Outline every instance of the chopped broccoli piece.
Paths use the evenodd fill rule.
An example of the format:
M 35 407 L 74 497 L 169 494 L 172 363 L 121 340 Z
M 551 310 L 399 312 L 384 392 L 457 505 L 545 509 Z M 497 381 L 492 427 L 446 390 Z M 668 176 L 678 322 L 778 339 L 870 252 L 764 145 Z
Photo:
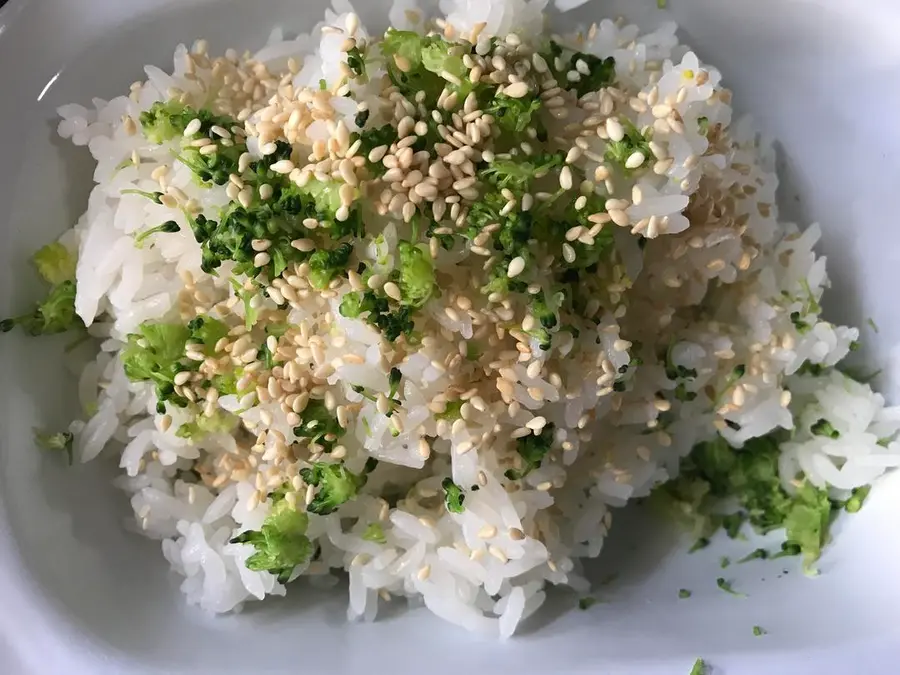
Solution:
M 396 310 L 392 310 L 386 297 L 376 295 L 372 290 L 365 292 L 350 292 L 343 297 L 339 310 L 342 315 L 349 318 L 360 318 L 362 314 L 367 314 L 365 320 L 380 331 L 388 341 L 393 342 L 403 334 L 410 338 L 414 329 L 414 322 L 411 316 L 415 308 L 409 307 L 401 307 Z
M 56 451 L 65 451 L 68 459 L 68 463 L 71 467 L 74 461 L 73 452 L 74 442 L 74 438 L 73 434 L 69 432 L 47 433 L 35 431 L 35 442 L 41 449 Z
M 186 423 L 179 427 L 176 434 L 179 438 L 183 438 L 197 440 L 211 434 L 217 434 L 221 433 L 230 434 L 238 424 L 239 418 L 235 415 L 221 409 L 217 409 L 212 416 L 207 416 L 203 414 L 198 414 L 193 421 Z
M 308 561 L 313 553 L 313 545 L 305 535 L 308 525 L 308 516 L 290 505 L 288 501 L 282 499 L 274 504 L 259 531 L 250 531 L 244 532 L 231 539 L 231 543 L 252 544 L 257 551 L 246 560 L 246 568 L 255 571 L 266 571 L 275 575 L 280 583 L 286 583 L 295 567 Z
M 724 556 L 720 558 L 720 568 L 725 569 L 730 566 L 731 563 L 730 558 Z
M 602 58 L 589 54 L 575 51 L 571 53 L 568 59 L 563 58 L 564 52 L 570 51 L 552 40 L 549 45 L 549 52 L 544 57 L 556 78 L 557 82 L 568 83 L 569 89 L 574 89 L 579 97 L 591 92 L 598 91 L 602 88 L 611 85 L 615 79 L 615 61 L 613 57 Z M 567 73 L 571 71 L 579 72 L 580 78 L 575 82 L 568 81 Z M 589 74 L 581 74 L 583 69 L 578 68 L 578 61 L 583 61 Z M 556 63 L 559 58 L 561 63 Z
M 391 144 L 398 140 L 398 133 L 394 126 L 388 124 L 380 127 L 368 129 L 360 132 L 355 136 L 354 141 L 358 139 L 361 143 L 358 154 L 366 158 L 366 165 L 370 173 L 376 176 L 381 176 L 386 172 L 387 168 L 380 162 L 369 162 L 368 157 L 369 153 L 377 147 L 386 146 L 390 147 Z
M 129 335 L 127 343 L 120 354 L 126 376 L 133 381 L 149 381 L 155 383 L 157 398 L 160 403 L 170 400 L 173 404 L 183 407 L 187 405 L 187 400 L 175 393 L 174 377 L 187 367 L 181 364 L 185 357 L 185 346 L 191 335 L 191 329 L 181 324 L 175 324 L 146 322 L 139 327 L 139 332 Z
M 360 50 L 358 46 L 354 46 L 347 51 L 347 64 L 350 70 L 356 78 L 362 79 L 366 79 L 366 63 L 364 54 Z
M 855 513 L 860 510 L 870 491 L 871 487 L 867 485 L 858 488 L 854 488 L 851 493 L 851 497 L 845 502 L 844 507 L 848 513 Z
M 625 131 L 625 137 L 620 141 L 610 141 L 607 146 L 605 157 L 608 162 L 620 165 L 626 173 L 636 169 L 624 169 L 626 162 L 634 153 L 639 152 L 645 157 L 645 161 L 652 158 L 653 154 L 649 145 L 650 139 L 645 137 L 637 127 L 627 119 L 622 120 Z
M 809 428 L 812 434 L 826 437 L 832 439 L 836 439 L 840 438 L 840 432 L 836 430 L 828 420 L 824 419 L 820 419 Z
M 716 581 L 718 588 L 728 593 L 737 597 L 746 598 L 746 594 L 741 593 L 734 590 L 731 583 L 720 577 Z
M 527 192 L 533 180 L 540 178 L 550 173 L 554 169 L 563 165 L 566 156 L 561 153 L 545 153 L 540 155 L 521 159 L 496 159 L 478 173 L 480 179 L 499 188 L 508 188 L 515 193 Z
M 515 98 L 500 93 L 495 96 L 485 112 L 493 116 L 498 127 L 512 135 L 522 134 L 532 125 L 535 114 L 540 110 L 542 103 L 540 97 L 535 95 Z
M 435 418 L 439 420 L 445 420 L 449 422 L 453 422 L 461 418 L 461 409 L 464 401 L 456 399 L 456 400 L 448 401 L 445 408 L 444 412 L 435 414 Z
M 135 235 L 135 243 L 139 248 L 146 239 L 154 234 L 161 233 L 172 233 L 179 232 L 180 228 L 176 221 L 169 220 L 156 227 L 150 228 L 140 233 Z
M 405 95 L 409 94 L 413 96 L 420 91 L 425 92 L 427 102 L 433 107 L 444 87 L 455 90 L 462 96 L 466 96 L 473 86 L 466 76 L 468 71 L 463 64 L 461 56 L 450 56 L 451 44 L 438 35 L 423 36 L 413 31 L 389 29 L 380 45 L 381 50 L 385 58 L 385 68 L 392 83 Z M 443 70 L 460 79 L 461 83 L 458 87 L 450 83 L 440 74 Z
M 829 540 L 829 527 L 831 522 L 832 504 L 828 497 L 827 491 L 816 488 L 808 483 L 803 483 L 798 489 L 784 523 L 787 540 L 795 543 L 800 546 L 804 557 L 804 569 L 811 574 L 813 570 L 812 565 L 820 557 L 822 546 Z
M 505 476 L 511 480 L 518 480 L 525 477 L 532 471 L 540 467 L 543 459 L 550 451 L 554 437 L 555 425 L 551 423 L 545 426 L 539 436 L 532 434 L 516 440 L 516 450 L 523 461 L 523 470 L 510 469 L 505 472 Z
M 403 298 L 402 303 L 411 307 L 422 307 L 428 300 L 434 291 L 435 281 L 434 271 L 429 254 L 420 247 L 405 241 L 401 241 L 398 246 L 400 268 L 399 273 L 399 285 Z
M 386 543 L 386 538 L 381 523 L 377 522 L 373 522 L 368 525 L 362 537 L 364 540 L 380 544 Z
M 59 334 L 66 332 L 83 324 L 75 312 L 75 305 L 76 286 L 74 281 L 65 281 L 54 286 L 45 299 L 37 304 L 31 313 L 0 321 L 0 332 L 9 332 L 17 325 L 21 326 L 31 336 Z
M 463 491 L 459 486 L 455 484 L 451 478 L 447 477 L 442 482 L 441 486 L 444 492 L 444 499 L 447 510 L 452 513 L 461 513 L 465 511 L 463 504 L 465 499 L 465 495 Z
M 759 637 L 757 636 L 762 636 L 767 634 L 767 631 L 761 627 L 757 625 L 753 627 L 753 635 Z
M 325 452 L 330 452 L 339 438 L 347 432 L 339 423 L 337 419 L 326 407 L 323 401 L 315 399 L 310 400 L 303 412 L 301 424 L 293 428 L 293 432 L 296 437 L 308 439 L 310 443 L 322 446 Z
M 320 515 L 327 515 L 337 510 L 339 506 L 355 498 L 359 490 L 365 483 L 367 478 L 365 474 L 357 475 L 348 470 L 343 463 L 333 464 L 322 462 L 315 462 L 311 468 L 305 468 L 300 471 L 301 476 L 305 482 L 318 488 L 315 498 L 307 507 L 308 512 Z
M 348 263 L 354 247 L 349 243 L 345 243 L 332 250 L 320 249 L 313 253 L 308 262 L 310 268 L 309 279 L 312 285 L 319 290 L 325 289 L 333 279 L 346 271 Z
M 150 109 L 140 114 L 140 121 L 145 135 L 152 143 L 161 144 L 183 134 L 184 130 L 195 116 L 194 110 L 175 100 L 155 102 Z
M 698 658 L 695 662 L 689 674 L 690 675 L 707 675 L 707 670 L 706 665 L 703 659 Z
M 770 556 L 767 550 L 762 548 L 758 548 L 746 556 L 737 561 L 740 564 L 745 563 L 757 559 L 766 559 Z
M 60 284 L 66 281 L 75 281 L 76 258 L 64 245 L 58 242 L 54 242 L 41 248 L 31 258 L 41 276 L 45 281 L 52 285 Z
M 585 611 L 598 602 L 594 597 L 590 596 L 586 596 L 579 599 L 578 604 L 579 610 Z
M 686 599 L 691 597 L 692 596 L 692 592 L 690 590 L 686 589 L 680 589 L 678 593 L 678 597 L 681 599 Z

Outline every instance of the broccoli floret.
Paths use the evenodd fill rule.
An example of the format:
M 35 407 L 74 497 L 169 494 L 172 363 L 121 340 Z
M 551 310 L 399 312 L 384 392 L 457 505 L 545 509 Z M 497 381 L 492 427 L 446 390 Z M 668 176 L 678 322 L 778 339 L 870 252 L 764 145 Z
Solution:
M 478 173 L 482 181 L 487 182 L 501 188 L 508 188 L 515 193 L 522 193 L 527 192 L 532 182 L 536 179 L 547 175 L 552 170 L 563 165 L 565 155 L 561 153 L 545 153 L 525 160 L 502 159 L 497 158 Z
M 56 451 L 65 451 L 70 467 L 74 460 L 73 456 L 74 436 L 71 432 L 46 433 L 35 431 L 35 442 L 41 449 Z
M 437 35 L 424 36 L 415 32 L 389 29 L 380 45 L 381 51 L 385 58 L 385 67 L 389 78 L 402 94 L 413 96 L 420 91 L 425 92 L 427 102 L 433 107 L 444 87 L 458 92 L 460 96 L 466 96 L 473 87 L 467 76 L 468 70 L 464 65 L 461 56 L 451 56 L 450 52 L 452 45 Z M 441 71 L 446 71 L 460 79 L 461 85 L 453 85 L 440 75 Z
M 38 303 L 31 313 L 0 321 L 0 332 L 10 332 L 17 324 L 31 336 L 58 334 L 83 325 L 80 318 L 75 314 L 75 305 L 76 286 L 74 281 L 64 281 L 51 289 L 46 299 Z
M 315 399 L 310 400 L 303 412 L 301 424 L 293 428 L 293 433 L 297 438 L 308 439 L 310 443 L 322 446 L 325 452 L 330 452 L 339 438 L 347 432 L 326 407 L 323 401 Z
M 383 126 L 362 131 L 355 135 L 352 141 L 360 140 L 361 144 L 358 152 L 359 156 L 366 157 L 366 164 L 367 168 L 372 175 L 377 177 L 383 175 L 387 169 L 381 162 L 370 162 L 367 157 L 372 150 L 383 145 L 390 147 L 398 138 L 398 134 L 396 128 L 392 125 L 388 124 Z
M 464 402 L 464 401 L 458 399 L 456 400 L 448 401 L 444 412 L 435 414 L 435 418 L 439 420 L 445 420 L 449 422 L 453 422 L 461 418 L 461 408 Z
M 41 248 L 32 256 L 32 260 L 42 278 L 47 282 L 53 285 L 61 284 L 66 281 L 75 281 L 76 258 L 62 243 L 54 242 Z
M 435 281 L 434 271 L 429 254 L 421 248 L 408 242 L 401 241 L 398 246 L 400 268 L 399 273 L 399 285 L 403 299 L 403 304 L 413 307 L 422 307 L 428 300 L 434 291 Z
M 144 322 L 139 328 L 139 332 L 129 335 L 127 343 L 120 354 L 126 376 L 133 381 L 149 381 L 154 383 L 158 400 L 161 404 L 166 401 L 182 407 L 186 406 L 188 402 L 185 398 L 177 395 L 174 390 L 174 377 L 188 366 L 181 364 L 185 358 L 185 346 L 191 335 L 191 329 L 184 325 L 177 324 Z
M 211 434 L 230 434 L 238 424 L 240 418 L 222 409 L 216 409 L 213 415 L 209 416 L 198 414 L 194 420 L 179 427 L 176 435 L 180 438 L 197 440 Z
M 832 439 L 836 439 L 840 438 L 840 432 L 836 430 L 828 420 L 824 419 L 820 419 L 810 427 L 810 431 L 815 435 L 823 436 Z
M 508 469 L 504 475 L 511 480 L 518 480 L 525 477 L 532 471 L 540 467 L 543 460 L 550 451 L 554 437 L 555 425 L 551 423 L 545 426 L 539 435 L 529 435 L 516 440 L 516 450 L 523 461 L 523 470 Z
M 500 128 L 512 135 L 522 134 L 525 130 L 532 126 L 535 115 L 541 107 L 541 99 L 537 96 L 528 96 L 520 98 L 513 98 L 501 93 L 496 95 L 485 113 L 492 115 Z
M 604 156 L 608 162 L 620 165 L 628 173 L 634 169 L 625 169 L 626 162 L 634 153 L 639 152 L 645 157 L 645 161 L 654 156 L 649 145 L 650 139 L 645 137 L 633 123 L 626 119 L 621 119 L 626 134 L 621 141 L 609 141 Z
M 156 144 L 160 144 L 182 135 L 192 120 L 197 119 L 202 123 L 193 137 L 208 136 L 213 126 L 219 126 L 229 130 L 233 125 L 243 126 L 238 124 L 236 120 L 226 116 L 219 116 L 206 109 L 197 110 L 176 100 L 170 100 L 154 103 L 151 108 L 140 115 L 140 122 L 147 139 Z
M 365 474 L 357 475 L 347 469 L 343 463 L 335 464 L 316 462 L 309 468 L 301 469 L 300 474 L 305 482 L 318 488 L 315 498 L 307 507 L 308 512 L 320 515 L 327 515 L 334 512 L 343 504 L 355 498 L 359 490 L 365 483 L 367 478 Z
M 586 53 L 569 50 L 551 40 L 548 53 L 544 57 L 559 83 L 569 82 L 569 89 L 574 89 L 579 97 L 583 96 L 588 93 L 597 91 L 612 84 L 615 80 L 615 61 L 613 57 L 602 58 Z M 571 71 L 579 72 L 580 78 L 574 83 L 569 81 L 566 74 Z M 589 74 L 582 74 L 582 69 L 578 68 L 578 61 L 583 61 Z M 561 58 L 561 68 L 557 68 L 556 59 Z M 568 59 L 564 58 L 564 54 L 570 53 Z
M 441 486 L 444 493 L 444 500 L 447 510 L 452 513 L 461 513 L 465 511 L 463 504 L 465 500 L 465 495 L 463 491 L 459 486 L 455 484 L 451 478 L 447 477 L 442 482 Z
M 403 334 L 410 338 L 414 329 L 414 322 L 412 316 L 414 308 L 410 307 L 403 307 L 392 311 L 387 298 L 376 295 L 373 291 L 347 293 L 342 300 L 339 311 L 344 316 L 350 318 L 359 318 L 366 313 L 365 321 L 380 331 L 388 341 L 393 342 Z
M 160 144 L 182 135 L 186 127 L 196 116 L 196 111 L 176 100 L 155 102 L 151 108 L 140 115 L 140 122 L 147 139 L 156 144 Z
M 542 292 L 531 296 L 530 313 L 536 320 L 536 327 L 527 333 L 539 341 L 541 349 L 548 350 L 551 345 L 552 332 L 558 327 L 558 320 L 556 314 L 549 306 L 545 293 Z
M 135 243 L 139 248 L 147 238 L 157 233 L 174 233 L 180 231 L 180 228 L 177 222 L 169 220 L 158 226 L 151 228 L 140 233 L 135 236 Z
M 349 243 L 345 243 L 332 250 L 320 249 L 313 253 L 308 262 L 310 268 L 309 279 L 314 288 L 321 289 L 327 288 L 332 279 L 345 272 L 354 247 Z
M 357 45 L 347 51 L 347 64 L 350 70 L 356 78 L 363 80 L 366 78 L 366 65 L 365 56 L 361 51 Z
M 380 544 L 386 543 L 386 538 L 381 523 L 377 522 L 373 522 L 368 525 L 362 537 L 364 540 Z
M 246 560 L 246 568 L 255 571 L 266 571 L 276 575 L 280 583 L 286 583 L 295 567 L 308 561 L 313 552 L 313 545 L 305 534 L 308 526 L 308 516 L 290 505 L 288 501 L 281 499 L 273 505 L 260 530 L 244 532 L 231 539 L 231 543 L 252 544 L 257 551 Z

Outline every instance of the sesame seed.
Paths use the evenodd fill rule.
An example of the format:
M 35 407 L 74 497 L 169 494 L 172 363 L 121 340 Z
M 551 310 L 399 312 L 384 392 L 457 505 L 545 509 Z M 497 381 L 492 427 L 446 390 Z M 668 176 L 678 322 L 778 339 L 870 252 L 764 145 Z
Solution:
M 184 137 L 190 137 L 194 135 L 200 131 L 202 124 L 198 118 L 195 118 L 186 125 L 183 134 Z
M 253 261 L 254 267 L 262 267 L 268 264 L 272 260 L 268 253 L 264 252 L 260 252 L 254 257 Z
M 560 171 L 559 180 L 560 187 L 564 190 L 570 190 L 573 185 L 573 180 L 571 171 L 568 166 L 564 166 Z
M 531 430 L 539 433 L 542 429 L 546 426 L 547 422 L 546 418 L 539 416 L 533 418 L 526 423 L 526 427 Z
M 502 93 L 512 98 L 522 98 L 528 93 L 529 89 L 527 83 L 523 82 L 517 82 L 507 86 Z
M 623 140 L 625 136 L 625 130 L 621 123 L 616 118 L 608 118 L 605 124 L 605 129 L 609 139 L 615 142 L 619 142 Z
M 525 261 L 523 257 L 517 255 L 509 264 L 507 270 L 507 276 L 510 278 L 514 278 L 523 272 L 525 268 Z
M 279 174 L 285 175 L 290 173 L 294 170 L 295 166 L 293 162 L 289 160 L 285 159 L 286 160 L 280 160 L 271 165 L 271 170 Z
M 428 579 L 431 573 L 431 565 L 425 565 L 417 572 L 417 577 L 420 581 L 424 581 Z
M 482 539 L 491 539 L 497 535 L 497 529 L 494 525 L 486 524 L 479 529 L 477 536 Z
M 402 295 L 401 291 L 399 287 L 396 283 L 392 282 L 388 282 L 384 284 L 383 289 L 386 295 L 391 298 L 399 302 L 402 300 Z
M 643 165 L 646 159 L 643 153 L 638 150 L 630 155 L 627 159 L 624 166 L 628 169 L 634 169 L 638 168 Z

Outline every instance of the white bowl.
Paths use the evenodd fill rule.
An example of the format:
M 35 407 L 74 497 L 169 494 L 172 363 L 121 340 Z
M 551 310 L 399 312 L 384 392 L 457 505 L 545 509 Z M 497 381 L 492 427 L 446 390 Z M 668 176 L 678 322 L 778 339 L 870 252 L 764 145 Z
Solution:
M 571 594 L 559 594 L 517 638 L 505 643 L 479 640 L 420 611 L 388 613 L 373 624 L 345 624 L 345 594 L 295 588 L 288 598 L 251 606 L 241 615 L 213 619 L 185 606 L 156 544 L 123 530 L 127 499 L 110 486 L 114 465 L 69 466 L 32 448 L 32 428 L 60 425 L 73 410 L 73 378 L 60 375 L 62 339 L 29 340 L 13 334 L 0 337 L 3 410 L 0 419 L 0 673 L 283 672 L 449 672 L 461 669 L 526 673 L 687 673 L 698 655 L 729 673 L 893 673 L 900 654 L 898 513 L 900 484 L 895 476 L 878 487 L 860 515 L 843 519 L 821 563 L 822 578 L 805 579 L 794 561 L 756 562 L 727 570 L 748 599 L 739 600 L 717 590 L 718 555 L 738 555 L 744 544 L 687 556 L 672 538 L 639 513 L 622 514 L 594 574 L 598 580 L 617 570 L 618 580 L 596 593 L 609 602 L 580 613 Z M 868 0 L 864 9 L 844 0 L 670 0 L 671 10 L 659 11 L 654 0 L 589 3 L 565 19 L 584 21 L 619 12 L 648 26 L 674 18 L 702 57 L 721 68 L 742 112 L 753 112 L 762 128 L 780 140 L 783 213 L 787 219 L 822 222 L 833 287 L 826 306 L 833 320 L 859 325 L 874 316 L 881 332 L 864 331 L 867 362 L 886 368 L 879 385 L 895 403 L 900 397 L 900 360 L 891 347 L 900 335 L 900 314 L 894 310 L 900 279 L 900 251 L 894 235 L 900 156 L 900 39 L 900 7 L 895 0 Z M 55 139 L 55 108 L 61 104 L 117 94 L 142 75 L 143 63 L 168 64 L 174 45 L 204 35 L 215 48 L 260 46 L 275 23 L 299 31 L 321 18 L 324 0 L 216 0 L 80 0 L 11 1 L 0 12 L 0 290 L 0 316 L 37 297 L 37 281 L 25 262 L 31 252 L 70 225 L 85 207 L 92 169 L 86 152 Z M 359 0 L 356 7 L 372 26 L 385 22 L 386 1 Z M 677 600 L 678 588 L 693 589 L 691 600 Z M 753 625 L 766 627 L 768 636 L 753 637 Z

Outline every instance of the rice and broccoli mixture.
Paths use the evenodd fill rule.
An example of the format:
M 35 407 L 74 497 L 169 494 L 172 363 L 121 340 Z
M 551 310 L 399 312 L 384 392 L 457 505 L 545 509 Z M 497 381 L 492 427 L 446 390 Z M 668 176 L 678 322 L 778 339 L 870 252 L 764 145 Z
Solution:
M 34 259 L 53 289 L 33 312 L 3 323 L 36 334 L 86 330 L 100 348 L 79 381 L 85 419 L 39 440 L 87 462 L 102 453 L 118 457 L 138 527 L 159 541 L 189 601 L 215 613 L 235 610 L 248 600 L 283 594 L 298 576 L 326 586 L 349 576 L 349 617 L 373 619 L 381 603 L 400 595 L 467 629 L 506 637 L 544 602 L 547 584 L 590 590 L 579 560 L 600 555 L 617 507 L 651 494 L 688 519 L 701 545 L 719 529 L 786 529 L 782 555 L 799 554 L 812 571 L 837 509 L 858 510 L 871 482 L 900 462 L 900 411 L 837 367 L 858 341 L 859 331 L 820 318 L 826 262 L 812 251 L 821 230 L 778 222 L 773 152 L 747 121 L 732 122 L 731 96 L 717 71 L 679 43 L 672 23 L 649 33 L 608 19 L 565 36 L 550 33 L 543 0 L 441 1 L 442 14 L 428 14 L 409 0 L 395 1 L 388 32 L 369 32 L 344 0 L 310 34 L 290 39 L 277 31 L 257 54 L 212 56 L 205 41 L 176 49 L 172 75 L 151 65 L 126 97 L 61 108 L 60 134 L 89 149 L 98 164 L 86 215 Z

